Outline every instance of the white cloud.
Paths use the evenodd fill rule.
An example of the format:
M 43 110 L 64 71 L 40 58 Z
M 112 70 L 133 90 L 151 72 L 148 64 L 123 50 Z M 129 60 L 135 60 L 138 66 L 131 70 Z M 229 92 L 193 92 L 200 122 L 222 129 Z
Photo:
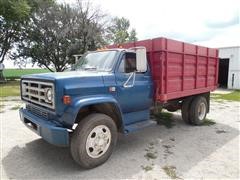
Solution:
M 204 41 L 201 41 L 195 42 L 195 44 L 202 45 L 204 46 L 218 48 L 223 47 L 240 46 L 240 35 L 239 37 L 240 31 L 240 26 L 235 25 L 235 26 L 230 27 L 225 30 L 223 30 L 217 35 Z
M 119 1 L 111 0 L 92 0 L 93 3 L 101 6 L 104 11 L 114 16 L 124 16 L 130 20 L 132 27 L 136 28 L 139 39 L 152 38 L 162 36 L 190 42 L 204 42 L 211 41 L 211 44 L 215 40 L 227 41 L 227 45 L 231 44 L 231 40 L 234 40 L 233 44 L 236 44 L 235 39 L 240 35 L 237 31 L 239 26 L 239 12 L 240 4 L 238 0 L 203 0 L 199 1 L 189 0 L 149 0 L 145 1 L 135 0 L 123 0 Z M 66 1 L 64 2 L 74 3 L 74 0 Z M 229 40 L 226 36 L 226 34 L 232 36 Z M 65 0 L 61 0 L 62 3 Z M 224 45 L 224 42 L 220 43 Z

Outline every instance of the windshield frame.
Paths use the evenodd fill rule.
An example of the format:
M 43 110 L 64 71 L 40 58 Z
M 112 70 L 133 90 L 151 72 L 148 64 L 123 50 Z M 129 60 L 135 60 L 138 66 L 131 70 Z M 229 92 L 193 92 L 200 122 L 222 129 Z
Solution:
M 105 49 L 107 50 L 93 51 L 88 51 L 85 53 L 83 55 L 75 64 L 74 67 L 74 71 L 89 71 L 104 72 L 113 72 L 115 70 L 116 64 L 117 64 L 120 53 L 121 52 L 117 49 Z M 89 70 L 78 67 L 77 66 L 77 65 L 80 66 L 80 63 L 82 58 L 87 56 L 89 54 L 102 52 L 106 52 L 107 51 L 115 51 L 116 53 L 112 60 L 113 60 L 113 62 L 112 66 L 109 70 L 105 70 L 89 69 Z

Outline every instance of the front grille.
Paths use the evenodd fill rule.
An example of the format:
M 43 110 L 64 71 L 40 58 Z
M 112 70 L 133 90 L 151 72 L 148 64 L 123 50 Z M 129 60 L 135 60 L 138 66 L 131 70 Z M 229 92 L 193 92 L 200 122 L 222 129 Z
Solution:
M 27 104 L 26 107 L 27 110 L 33 114 L 37 116 L 42 118 L 49 119 L 49 116 L 48 112 L 45 111 L 37 107 L 33 106 L 29 104 Z
M 55 107 L 55 102 L 54 87 L 53 83 L 37 81 L 29 80 L 22 80 L 21 89 L 22 87 L 22 98 L 27 101 L 29 102 L 33 102 L 33 103 L 52 109 L 56 108 Z M 52 96 L 53 101 L 52 102 L 48 102 L 46 99 L 46 92 L 48 89 L 52 89 L 53 97 Z

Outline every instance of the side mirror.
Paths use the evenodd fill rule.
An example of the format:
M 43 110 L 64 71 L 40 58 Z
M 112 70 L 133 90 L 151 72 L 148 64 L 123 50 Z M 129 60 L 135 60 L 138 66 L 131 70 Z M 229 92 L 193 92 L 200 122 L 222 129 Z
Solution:
M 146 48 L 142 47 L 144 48 L 140 48 L 136 49 L 136 66 L 137 72 L 146 72 L 147 70 L 147 61 L 146 52 Z
M 74 59 L 75 58 L 72 63 L 71 66 L 71 70 L 74 71 L 75 69 L 76 64 L 77 64 L 79 59 L 84 55 L 80 54 L 73 55 Z

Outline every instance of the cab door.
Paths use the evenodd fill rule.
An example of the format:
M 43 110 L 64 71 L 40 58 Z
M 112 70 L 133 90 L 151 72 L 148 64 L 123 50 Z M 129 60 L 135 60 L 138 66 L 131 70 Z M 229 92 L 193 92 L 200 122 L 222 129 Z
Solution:
M 141 72 L 136 72 L 136 54 L 131 52 L 127 52 L 122 55 L 118 68 L 117 66 L 116 74 L 117 94 L 118 102 L 120 103 L 122 110 L 123 113 L 128 113 L 140 111 L 145 111 L 143 110 L 149 109 L 152 103 L 152 83 L 151 76 L 149 71 L 149 67 L 146 72 L 139 73 Z

